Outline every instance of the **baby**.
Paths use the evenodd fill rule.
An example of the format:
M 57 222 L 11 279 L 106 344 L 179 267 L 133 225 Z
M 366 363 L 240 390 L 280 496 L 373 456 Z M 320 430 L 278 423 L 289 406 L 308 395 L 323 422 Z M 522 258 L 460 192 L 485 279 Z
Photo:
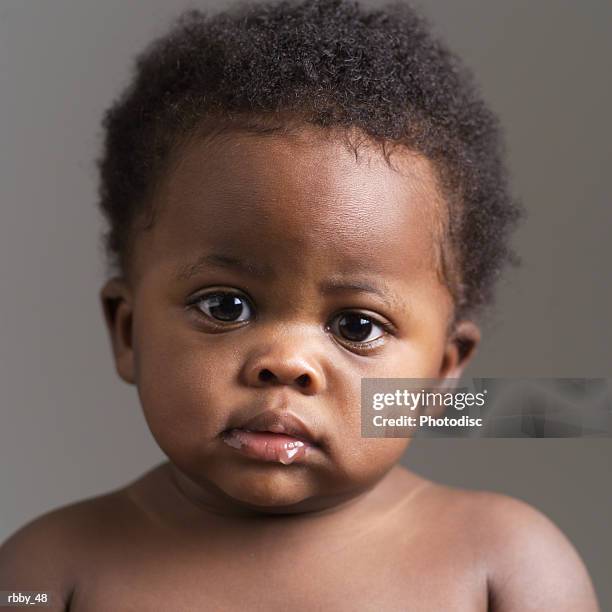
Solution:
M 121 489 L 48 512 L 15 532 L 0 549 L 0 590 L 47 591 L 53 611 L 407 611 L 586 612 L 598 610 L 589 576 L 572 545 L 548 519 L 524 503 L 503 495 L 450 488 L 422 478 L 397 464 L 410 439 L 360 437 L 360 383 L 363 378 L 459 378 L 479 343 L 478 316 L 492 298 L 494 281 L 512 256 L 508 238 L 520 211 L 509 192 L 498 125 L 460 61 L 433 37 L 426 22 L 404 3 L 369 11 L 349 0 L 307 0 L 301 3 L 239 5 L 213 17 L 191 10 L 139 57 L 133 82 L 106 115 L 99 202 L 110 226 L 105 238 L 112 272 L 100 293 L 119 377 L 137 387 L 147 424 L 168 460 Z

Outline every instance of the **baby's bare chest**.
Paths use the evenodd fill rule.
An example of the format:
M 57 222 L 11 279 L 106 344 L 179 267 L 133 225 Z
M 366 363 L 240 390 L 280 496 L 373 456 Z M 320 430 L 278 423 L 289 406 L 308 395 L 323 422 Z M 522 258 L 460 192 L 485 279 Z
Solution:
M 170 610 L 177 612 L 200 610 L 226 612 L 291 611 L 406 611 L 485 612 L 487 608 L 486 579 L 471 561 L 450 543 L 445 551 L 438 542 L 412 541 L 413 549 L 403 548 L 409 543 L 401 538 L 376 540 L 356 538 L 339 547 L 337 542 L 327 546 L 322 542 L 284 547 L 276 545 L 253 550 L 248 547 L 230 546 L 224 551 L 171 548 L 165 549 L 145 545 L 138 549 L 123 548 L 122 554 L 101 554 L 79 578 L 70 609 L 77 612 L 140 611 Z

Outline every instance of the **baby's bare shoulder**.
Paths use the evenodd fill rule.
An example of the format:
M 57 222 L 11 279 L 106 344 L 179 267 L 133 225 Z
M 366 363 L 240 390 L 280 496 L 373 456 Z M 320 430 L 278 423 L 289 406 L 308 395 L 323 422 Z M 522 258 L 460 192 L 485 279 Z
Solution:
M 592 584 L 583 562 L 573 545 L 554 523 L 541 512 L 523 501 L 506 495 L 483 491 L 472 491 L 433 484 L 423 495 L 423 503 L 435 515 L 444 517 L 442 527 L 446 526 L 448 533 L 463 533 L 475 559 L 484 564 L 489 592 L 489 609 L 493 612 L 520 610 L 525 612 L 551 610 L 559 612 L 568 611 L 597 612 L 598 608 Z
M 92 552 L 114 532 L 118 532 L 135 518 L 133 509 L 123 490 L 119 490 L 90 498 L 54 509 L 43 514 L 25 524 L 12 534 L 0 547 L 0 590 L 27 591 L 37 590 L 49 592 L 52 604 L 48 610 L 63 610 L 67 608 L 81 568 L 90 561 Z

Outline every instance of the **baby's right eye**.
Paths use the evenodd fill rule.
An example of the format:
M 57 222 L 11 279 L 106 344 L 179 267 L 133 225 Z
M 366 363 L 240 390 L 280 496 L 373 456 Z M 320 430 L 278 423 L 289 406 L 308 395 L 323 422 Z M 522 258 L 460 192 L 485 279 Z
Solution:
M 230 292 L 221 292 L 219 291 L 196 297 L 192 302 L 203 314 L 217 321 L 230 322 L 239 322 L 249 320 L 252 316 L 252 309 L 248 300 L 245 296 Z

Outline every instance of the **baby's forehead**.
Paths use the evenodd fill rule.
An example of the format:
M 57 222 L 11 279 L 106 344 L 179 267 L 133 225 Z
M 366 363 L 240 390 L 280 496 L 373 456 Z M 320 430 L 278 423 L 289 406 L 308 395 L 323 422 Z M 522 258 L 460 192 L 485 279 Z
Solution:
M 201 244 L 215 245 L 224 251 L 229 244 L 239 251 L 284 259 L 299 256 L 304 260 L 326 256 L 348 261 L 394 257 L 408 259 L 417 254 L 422 260 L 431 249 L 437 233 L 440 198 L 432 166 L 428 160 L 407 150 L 395 150 L 390 162 L 370 142 L 356 151 L 343 140 L 315 134 L 279 135 L 260 135 L 232 133 L 219 138 L 194 140 L 185 146 L 173 162 L 154 196 L 156 215 L 154 231 L 166 251 L 193 250 Z
M 371 137 L 355 126 L 324 128 L 318 126 L 301 124 L 296 127 L 289 126 L 281 132 L 276 130 L 269 133 L 252 132 L 247 129 L 231 129 L 201 134 L 196 133 L 178 153 L 179 163 L 190 161 L 198 165 L 205 163 L 216 164 L 217 168 L 224 166 L 222 174 L 231 173 L 239 174 L 242 169 L 249 170 L 254 167 L 265 174 L 270 173 L 294 175 L 306 174 L 309 169 L 313 171 L 313 176 L 326 175 L 332 167 L 341 166 L 343 171 L 364 181 L 382 179 L 392 173 L 406 179 L 408 186 L 414 187 L 417 182 L 423 187 L 437 191 L 438 177 L 435 164 L 424 155 L 401 143 Z
M 441 207 L 441 198 L 434 166 L 429 160 L 405 148 L 396 147 L 387 159 L 377 143 L 350 140 L 315 131 L 284 135 L 256 135 L 242 132 L 226 134 L 216 138 L 194 140 L 184 147 L 170 166 L 154 197 L 159 205 L 160 220 L 165 212 L 175 218 L 184 214 L 191 217 L 208 217 L 212 222 L 218 213 L 226 220 L 231 211 L 235 222 L 247 218 L 256 223 L 276 217 L 295 226 L 310 224 L 311 229 L 328 219 L 336 229 L 350 228 L 358 232 L 360 227 L 389 218 L 411 217 L 412 223 L 422 221 Z

